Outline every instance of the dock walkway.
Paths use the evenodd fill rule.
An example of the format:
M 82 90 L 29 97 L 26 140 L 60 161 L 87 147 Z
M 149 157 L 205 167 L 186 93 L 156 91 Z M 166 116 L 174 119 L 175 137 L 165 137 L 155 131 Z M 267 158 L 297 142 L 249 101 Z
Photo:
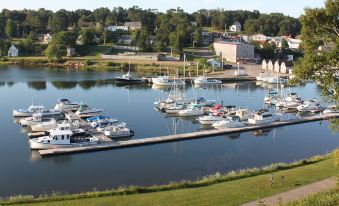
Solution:
M 204 131 L 182 134 L 172 135 L 166 136 L 137 139 L 126 141 L 117 142 L 107 141 L 101 141 L 104 142 L 99 144 L 88 146 L 83 147 L 63 148 L 59 148 L 44 150 L 39 150 L 39 154 L 43 157 L 47 156 L 67 154 L 77 153 L 88 152 L 121 148 L 128 147 L 132 147 L 144 145 L 155 144 L 170 142 L 186 140 L 222 135 L 226 135 L 258 130 L 285 126 L 317 121 L 327 120 L 331 118 L 339 117 L 339 114 L 330 114 L 326 115 L 321 115 L 308 117 L 304 117 L 301 119 L 285 120 L 268 124 L 262 125 L 253 125 L 237 128 L 230 128 L 218 130 L 214 130 Z

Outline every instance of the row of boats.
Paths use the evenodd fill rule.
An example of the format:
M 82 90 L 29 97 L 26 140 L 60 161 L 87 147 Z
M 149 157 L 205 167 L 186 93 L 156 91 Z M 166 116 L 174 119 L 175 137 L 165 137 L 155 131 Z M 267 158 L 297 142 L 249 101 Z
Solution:
M 157 86 L 172 86 L 174 85 L 179 86 L 183 86 L 186 84 L 185 80 L 176 78 L 171 78 L 168 76 L 158 76 L 160 77 L 151 78 L 151 83 L 152 83 Z M 141 83 L 146 83 L 150 81 L 146 78 L 139 78 L 133 77 L 129 72 L 121 76 L 115 77 L 115 81 L 118 83 L 128 84 Z M 216 79 L 208 78 L 205 76 L 199 76 L 193 79 L 193 83 L 196 85 L 211 85 L 220 84 L 223 82 L 221 81 Z
M 93 132 L 98 132 L 103 134 L 106 136 L 115 140 L 121 138 L 128 138 L 133 136 L 134 132 L 128 128 L 126 122 L 120 122 L 116 119 L 102 115 L 103 110 L 101 109 L 90 108 L 87 104 L 72 102 L 67 99 L 60 99 L 53 109 L 45 109 L 45 107 L 32 105 L 25 109 L 13 110 L 13 116 L 20 119 L 18 121 L 23 127 L 30 127 L 29 137 L 33 137 L 29 141 L 31 149 L 36 149 L 38 150 L 55 148 L 74 147 L 82 146 L 99 143 L 99 139 L 92 135 Z M 75 118 L 65 111 L 74 111 L 77 118 Z
M 273 84 L 286 84 L 288 83 L 288 79 L 287 78 L 279 77 L 279 75 L 277 75 L 261 72 L 256 78 L 257 81 L 266 82 L 264 83 Z
M 167 114 L 167 116 L 192 117 L 198 116 L 197 121 L 202 125 L 208 125 L 214 127 L 212 128 L 221 129 L 243 127 L 247 125 L 255 125 L 268 124 L 276 121 L 280 121 L 282 117 L 282 111 L 290 111 L 294 109 L 293 111 L 316 113 L 322 112 L 324 114 L 328 114 L 339 113 L 339 108 L 335 105 L 325 108 L 321 106 L 319 102 L 315 99 L 305 101 L 295 93 L 291 93 L 283 98 L 278 98 L 277 93 L 270 92 L 268 96 L 265 97 L 265 103 L 275 104 L 276 110 L 272 112 L 267 109 L 263 109 L 252 111 L 246 108 L 239 108 L 233 105 L 225 106 L 221 104 L 216 104 L 216 100 L 206 100 L 205 98 L 189 99 L 183 97 L 177 94 L 170 95 L 166 98 L 154 102 L 156 111 L 157 110 Z

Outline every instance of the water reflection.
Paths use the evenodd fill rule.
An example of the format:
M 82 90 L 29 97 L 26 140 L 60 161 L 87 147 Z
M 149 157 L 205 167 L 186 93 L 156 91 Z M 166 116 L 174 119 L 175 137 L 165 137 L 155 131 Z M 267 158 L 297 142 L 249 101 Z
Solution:
M 30 81 L 32 82 L 27 82 L 28 89 L 29 88 L 31 88 L 37 90 L 45 90 L 47 88 L 47 84 L 46 81 Z
M 268 136 L 269 134 L 272 130 L 273 129 L 263 129 L 259 130 L 251 131 L 251 135 L 257 137 L 259 137 Z
M 77 87 L 78 82 L 74 81 L 52 81 L 51 84 L 56 88 L 60 90 L 65 89 L 73 89 Z

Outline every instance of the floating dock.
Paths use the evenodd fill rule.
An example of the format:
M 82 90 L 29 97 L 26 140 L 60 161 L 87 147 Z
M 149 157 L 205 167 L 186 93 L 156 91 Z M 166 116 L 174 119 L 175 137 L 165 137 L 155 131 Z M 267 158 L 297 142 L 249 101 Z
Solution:
M 326 114 L 328 115 L 321 114 L 321 115 L 299 118 L 301 119 L 285 120 L 281 121 L 263 125 L 253 125 L 237 128 L 230 128 L 218 130 L 212 130 L 181 134 L 167 136 L 155 137 L 139 139 L 117 142 L 109 141 L 100 134 L 100 138 L 103 138 L 99 144 L 81 147 L 65 148 L 59 148 L 44 150 L 39 150 L 39 154 L 43 157 L 56 155 L 71 154 L 76 153 L 91 152 L 95 151 L 115 149 L 122 148 L 139 146 L 153 144 L 157 144 L 169 142 L 188 140 L 222 135 L 226 135 L 252 131 L 265 129 L 285 126 L 305 123 L 317 121 L 328 120 L 334 118 L 339 117 L 339 114 Z M 106 139 L 107 141 L 103 141 Z

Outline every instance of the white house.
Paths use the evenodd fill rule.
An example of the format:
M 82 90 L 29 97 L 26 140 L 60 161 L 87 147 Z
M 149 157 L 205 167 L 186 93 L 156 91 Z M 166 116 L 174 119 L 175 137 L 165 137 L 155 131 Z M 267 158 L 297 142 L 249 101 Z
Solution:
M 222 66 L 221 62 L 214 59 L 208 59 L 210 60 L 206 60 L 208 61 L 206 62 L 210 64 L 212 68 L 221 68 Z
M 8 51 L 8 56 L 11 57 L 15 57 L 19 56 L 19 50 L 13 45 L 12 44 Z
M 240 22 L 236 21 L 234 24 L 229 27 L 229 31 L 234 32 L 240 32 L 241 30 L 241 26 Z
M 42 34 L 38 35 L 38 39 L 44 44 L 48 44 L 52 41 L 53 37 L 49 34 L 48 33 L 46 34 Z
M 290 49 L 299 49 L 300 45 L 302 42 L 300 39 L 296 39 L 289 37 L 283 37 L 287 42 L 289 46 Z
M 109 31 L 114 32 L 118 30 L 128 31 L 128 26 L 123 26 L 111 25 L 113 26 L 108 26 L 107 29 Z
M 253 42 L 254 41 L 262 43 L 266 42 L 269 38 L 266 36 L 262 34 L 255 34 L 257 35 L 253 35 L 251 38 Z
M 134 30 L 141 29 L 142 25 L 142 23 L 140 22 L 125 22 L 124 25 L 125 26 L 129 27 L 128 28 L 128 30 Z

